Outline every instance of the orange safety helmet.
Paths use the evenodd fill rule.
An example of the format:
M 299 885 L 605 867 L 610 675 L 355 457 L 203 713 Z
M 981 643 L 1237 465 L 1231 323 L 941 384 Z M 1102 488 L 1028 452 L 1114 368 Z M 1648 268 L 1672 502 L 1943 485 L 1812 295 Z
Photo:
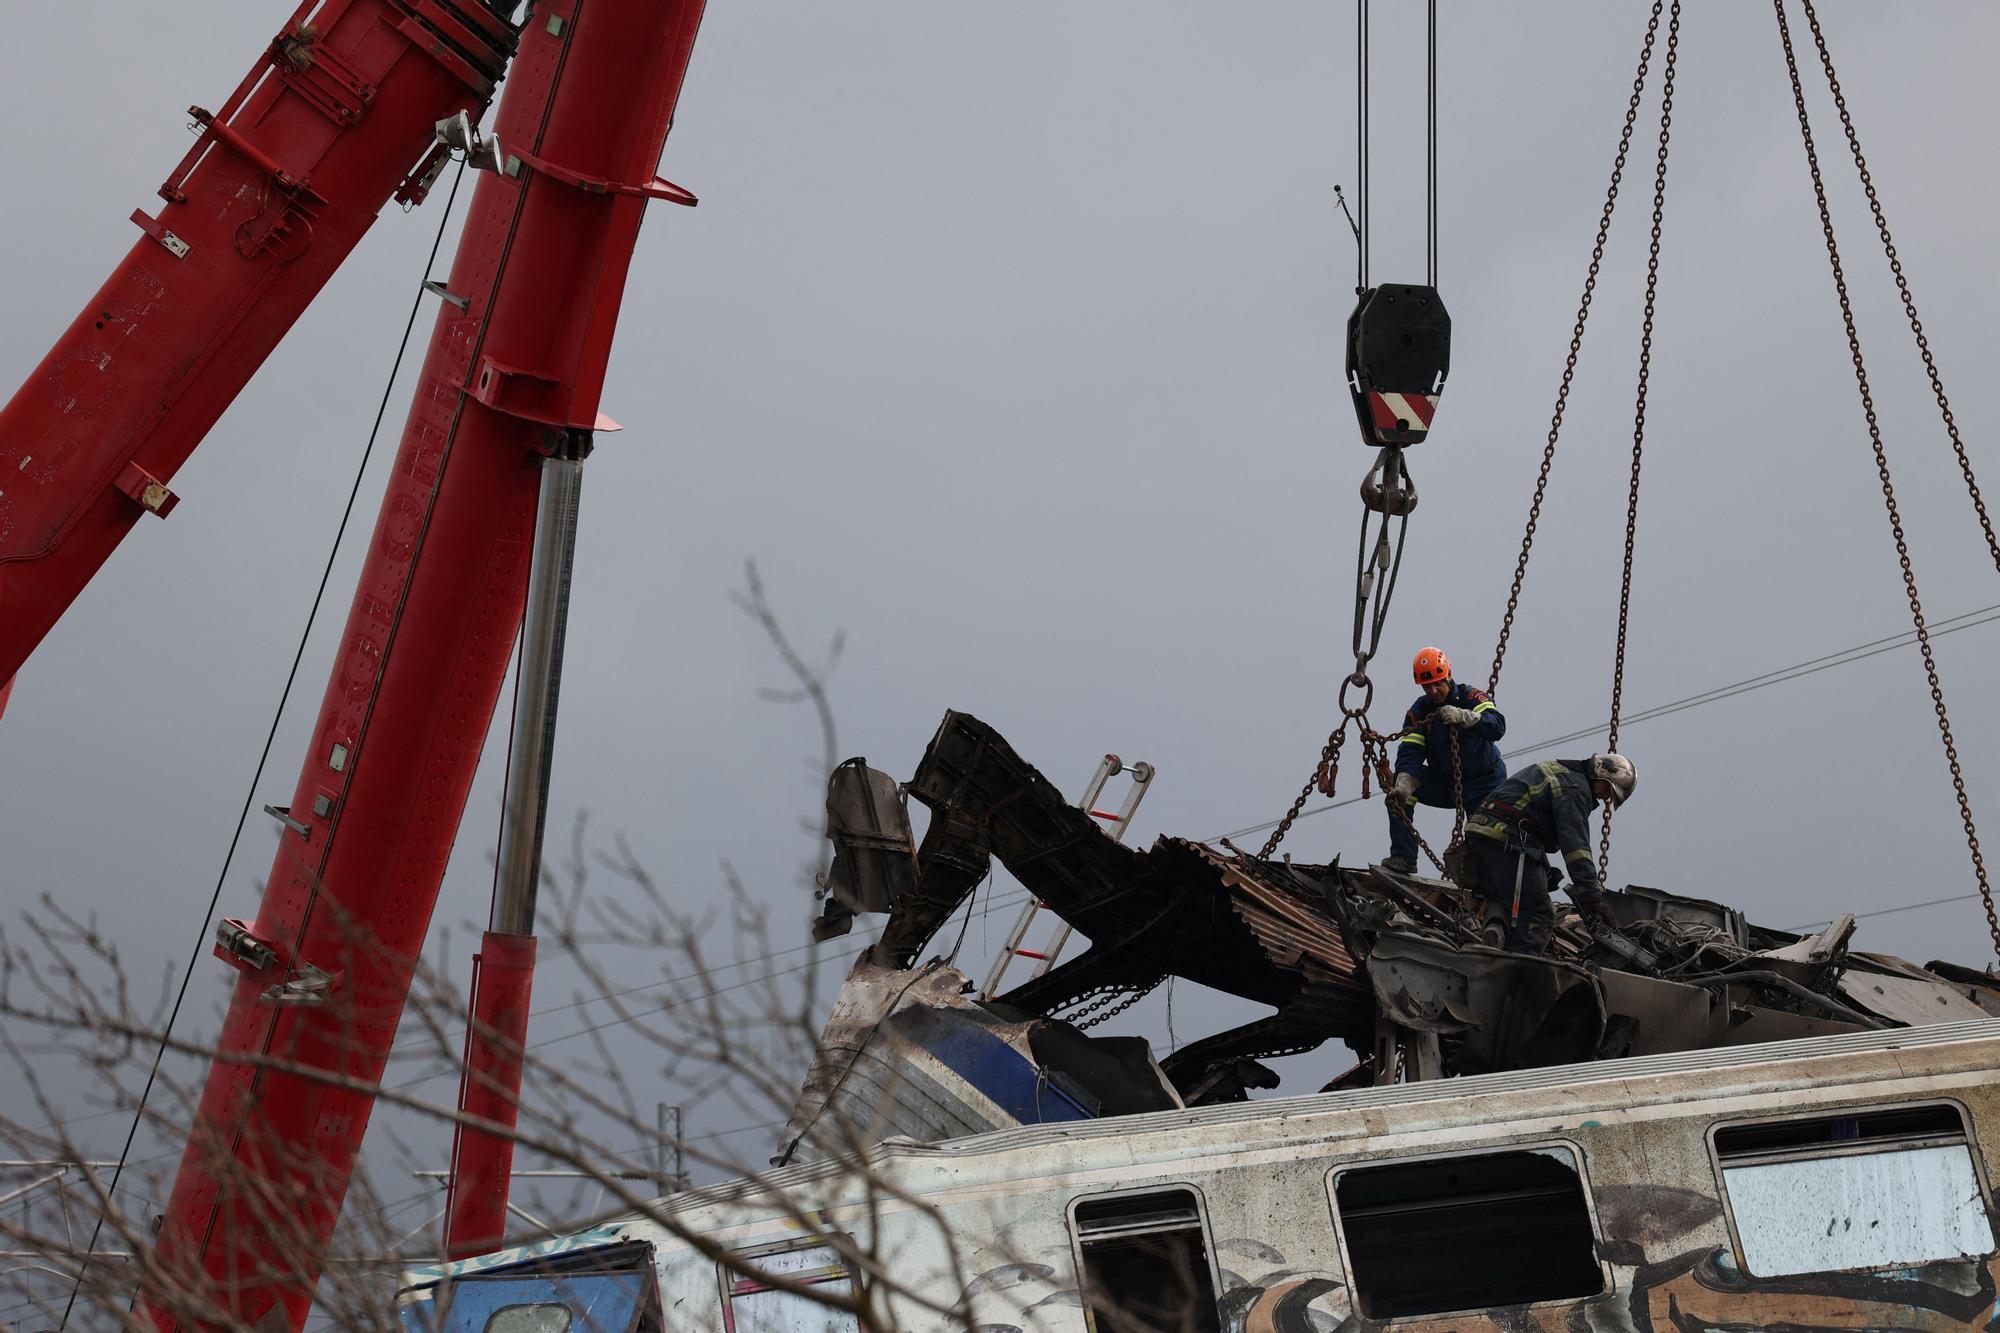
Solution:
M 1426 686 L 1433 683 L 1449 681 L 1452 677 L 1452 666 L 1447 656 L 1441 649 L 1434 647 L 1424 647 L 1415 655 L 1412 668 L 1415 681 L 1419 686 Z

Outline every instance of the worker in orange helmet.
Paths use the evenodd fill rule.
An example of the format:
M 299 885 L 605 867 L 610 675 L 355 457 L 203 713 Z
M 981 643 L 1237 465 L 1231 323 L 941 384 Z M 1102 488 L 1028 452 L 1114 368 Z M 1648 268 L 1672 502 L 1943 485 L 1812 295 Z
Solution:
M 1413 678 L 1423 692 L 1407 711 L 1398 739 L 1393 786 L 1388 795 L 1391 850 L 1383 867 L 1404 873 L 1415 872 L 1418 844 L 1412 820 L 1418 804 L 1450 809 L 1459 805 L 1474 811 L 1507 776 L 1497 743 L 1505 733 L 1505 719 L 1485 692 L 1454 680 L 1450 661 L 1441 649 L 1429 645 L 1418 652 L 1413 661 Z M 1457 750 L 1458 781 L 1454 790 L 1453 747 Z

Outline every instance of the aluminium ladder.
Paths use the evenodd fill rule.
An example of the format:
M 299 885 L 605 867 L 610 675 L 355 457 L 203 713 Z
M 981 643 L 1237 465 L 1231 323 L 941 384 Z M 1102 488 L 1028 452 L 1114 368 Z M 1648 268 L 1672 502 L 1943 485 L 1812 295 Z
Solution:
M 1126 765 L 1117 754 L 1106 754 L 1076 805 L 1093 817 L 1105 822 L 1105 830 L 1115 842 L 1123 840 L 1157 770 L 1144 761 Z M 984 1000 L 998 993 L 1005 973 L 1015 958 L 1028 958 L 1036 963 L 1030 979 L 1042 976 L 1051 969 L 1072 933 L 1072 926 L 1062 921 L 1049 943 L 1039 950 L 1026 949 L 1023 944 L 1034 922 L 1047 905 L 1031 894 L 993 965 L 979 996 Z M 1122 773 L 1129 773 L 1133 782 L 1121 807 L 1115 813 L 1096 806 L 1109 779 Z

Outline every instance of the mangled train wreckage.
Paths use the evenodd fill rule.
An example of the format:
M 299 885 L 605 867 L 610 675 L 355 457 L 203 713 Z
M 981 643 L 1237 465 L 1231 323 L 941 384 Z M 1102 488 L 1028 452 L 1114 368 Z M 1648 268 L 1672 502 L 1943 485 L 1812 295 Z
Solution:
M 1265 1060 L 1344 1044 L 1356 1057 L 1321 1089 L 1494 1073 L 1983 1018 L 2000 1013 L 2000 978 L 1936 961 L 1926 967 L 1853 949 L 1851 913 L 1808 936 L 1755 925 L 1730 906 L 1635 885 L 1608 895 L 1625 935 L 1591 934 L 1577 918 L 1561 922 L 1546 954 L 1510 953 L 1481 942 L 1478 902 L 1451 883 L 1388 871 L 1258 858 L 1234 848 L 1163 836 L 1147 851 L 1123 846 L 976 717 L 949 712 L 904 790 L 931 813 L 921 845 L 913 837 L 896 782 L 856 759 L 835 772 L 829 790 L 829 833 L 837 847 L 821 934 L 844 932 L 856 911 L 887 911 L 888 924 L 849 977 L 777 1160 L 813 1155 L 822 1117 L 839 1122 L 838 1143 L 902 1136 L 925 1142 L 1014 1125 L 1237 1101 L 1280 1082 Z M 919 956 L 997 860 L 1051 911 L 1091 942 L 1081 953 L 999 996 L 975 1001 L 971 980 L 939 959 L 916 967 Z M 1173 976 L 1270 1007 L 1266 1017 L 1189 1042 L 1154 1064 L 1143 1038 L 1090 1038 L 1083 1028 Z
M 2000 986 L 1991 974 L 1852 951 L 1850 916 L 1810 936 L 1752 926 L 1733 908 L 1643 888 L 1612 896 L 1628 941 L 1622 950 L 1562 921 L 1547 956 L 1506 953 L 1479 943 L 1452 883 L 1255 857 L 1169 837 L 1143 852 L 1122 847 L 976 718 L 950 713 L 906 787 L 856 760 L 835 772 L 828 803 L 837 856 L 822 930 L 838 934 L 857 910 L 890 914 L 842 990 L 772 1171 L 687 1192 L 576 1234 L 408 1275 L 401 1299 L 404 1327 L 426 1333 L 489 1329 L 508 1311 L 583 1312 L 591 1329 L 846 1333 L 945 1328 L 970 1333 L 1601 1333 L 2000 1328 L 2000 1260 L 1988 1145 L 2000 1141 Z M 986 872 L 993 856 L 1092 943 L 1078 956 L 994 1000 L 943 959 L 916 960 Z M 1188 1043 L 1157 1061 L 1142 1037 L 1090 1037 L 1085 1024 L 1169 974 L 1270 1005 L 1271 1016 Z M 1353 1066 L 1316 1093 L 1250 1100 L 1279 1079 L 1261 1060 L 1335 1042 L 1353 1048 Z M 932 814 L 920 844 L 901 815 L 902 790 Z

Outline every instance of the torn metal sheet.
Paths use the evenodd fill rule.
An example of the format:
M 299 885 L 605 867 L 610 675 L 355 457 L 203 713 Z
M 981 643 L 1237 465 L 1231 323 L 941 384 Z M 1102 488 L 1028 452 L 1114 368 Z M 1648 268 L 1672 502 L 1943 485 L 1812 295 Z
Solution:
M 1844 972 L 1836 986 L 1839 994 L 1864 1011 L 1913 1027 L 1987 1016 L 1987 1011 L 1965 995 L 1965 987 L 1940 978 L 1878 972 L 1856 968 Z
M 835 849 L 831 864 L 819 886 L 831 896 L 813 936 L 820 940 L 847 933 L 856 912 L 887 912 L 916 885 L 916 848 L 909 821 L 894 778 L 868 767 L 864 758 L 846 760 L 830 774 L 826 804 L 826 835 Z
M 1452 1072 L 1463 1074 L 1571 1063 L 1594 1057 L 1604 1036 L 1607 1015 L 1603 991 L 1593 976 L 1580 965 L 1475 945 L 1459 948 L 1411 933 L 1381 936 L 1370 953 L 1368 975 L 1382 1012 L 1403 1027 L 1458 1038 Z

